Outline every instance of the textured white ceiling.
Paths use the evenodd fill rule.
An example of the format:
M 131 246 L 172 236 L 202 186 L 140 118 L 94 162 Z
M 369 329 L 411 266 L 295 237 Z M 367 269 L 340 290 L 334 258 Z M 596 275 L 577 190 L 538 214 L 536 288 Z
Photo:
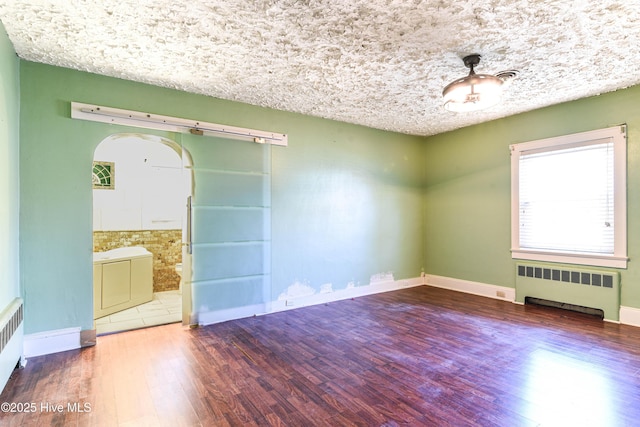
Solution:
M 416 135 L 429 135 L 550 105 L 640 84 L 640 0 L 483 0 L 469 1 L 419 0 L 247 0 L 207 1 L 185 0 L 0 0 L 0 17 L 19 56 L 24 59 L 263 106 Z M 460 58 L 473 52 L 483 55 L 476 72 L 491 74 L 510 69 L 520 70 L 517 78 L 511 82 L 501 104 L 483 112 L 456 114 L 442 109 L 442 87 L 468 73 Z

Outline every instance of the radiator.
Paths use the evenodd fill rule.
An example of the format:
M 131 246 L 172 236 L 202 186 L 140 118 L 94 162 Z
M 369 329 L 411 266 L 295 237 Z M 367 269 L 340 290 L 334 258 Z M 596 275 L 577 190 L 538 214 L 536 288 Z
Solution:
M 516 267 L 516 301 L 523 303 L 527 297 L 537 298 L 549 301 L 602 310 L 605 320 L 619 321 L 620 299 L 620 276 L 618 272 L 605 270 L 595 270 L 584 268 L 570 268 L 518 263 Z
M 23 349 L 23 302 L 21 298 L 15 298 L 0 314 L 0 390 L 2 390 L 16 366 L 21 360 Z

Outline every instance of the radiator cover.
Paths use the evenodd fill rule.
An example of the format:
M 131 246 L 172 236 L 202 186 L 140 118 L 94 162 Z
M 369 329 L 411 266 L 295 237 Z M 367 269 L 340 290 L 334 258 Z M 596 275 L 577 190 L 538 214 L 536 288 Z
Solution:
M 620 298 L 620 276 L 618 272 L 607 270 L 598 270 L 586 268 L 570 268 L 545 265 L 517 263 L 516 268 L 516 301 L 524 303 L 526 297 L 530 297 L 603 310 L 605 320 L 619 322 Z
M 23 320 L 24 314 L 22 298 L 16 298 L 0 312 L 0 391 L 4 388 L 17 364 L 22 360 L 23 348 Z

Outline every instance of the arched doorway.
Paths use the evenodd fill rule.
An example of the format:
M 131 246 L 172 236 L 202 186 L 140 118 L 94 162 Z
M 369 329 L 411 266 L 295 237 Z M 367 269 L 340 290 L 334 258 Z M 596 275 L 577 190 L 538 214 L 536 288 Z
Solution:
M 94 189 L 93 205 L 94 241 L 94 316 L 97 335 L 181 321 L 190 315 L 190 288 L 181 286 L 181 275 L 190 274 L 190 262 L 183 262 L 183 243 L 186 230 L 186 202 L 191 194 L 191 175 L 184 172 L 189 169 L 190 156 L 184 155 L 181 145 L 169 139 L 147 134 L 123 133 L 109 136 L 98 145 L 94 153 L 93 173 Z

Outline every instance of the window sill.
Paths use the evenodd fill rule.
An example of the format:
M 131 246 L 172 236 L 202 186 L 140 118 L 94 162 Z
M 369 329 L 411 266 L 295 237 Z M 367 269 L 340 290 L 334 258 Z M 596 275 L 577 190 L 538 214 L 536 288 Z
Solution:
M 574 253 L 570 254 L 555 252 L 538 251 L 534 250 L 512 249 L 512 259 L 516 259 L 536 261 L 547 262 L 552 262 L 568 264 L 577 264 L 591 266 L 616 268 L 627 269 L 628 258 L 624 257 L 603 255 Z

